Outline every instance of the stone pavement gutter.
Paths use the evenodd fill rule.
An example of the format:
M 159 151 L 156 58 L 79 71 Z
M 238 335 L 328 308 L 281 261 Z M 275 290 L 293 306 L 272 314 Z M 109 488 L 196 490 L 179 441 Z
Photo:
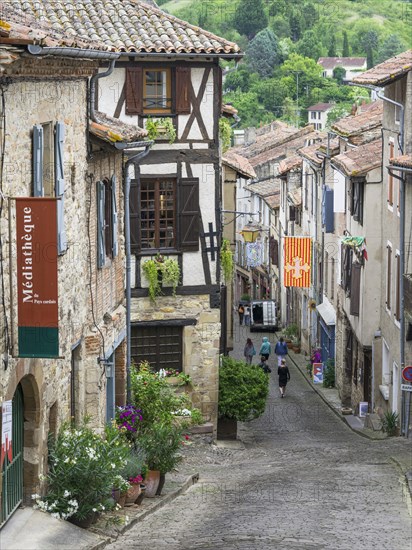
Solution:
M 184 492 L 190 487 L 197 482 L 200 474 L 196 473 L 187 476 L 180 474 L 168 474 L 166 477 L 166 482 L 163 489 L 162 496 L 153 498 L 144 498 L 141 505 L 135 505 L 123 508 L 117 512 L 106 516 L 102 516 L 99 521 L 87 530 L 100 536 L 103 540 L 95 545 L 90 547 L 91 550 L 96 550 L 103 547 L 110 542 L 114 541 L 137 523 L 141 521 L 149 515 L 165 506 Z
M 336 389 L 330 389 L 313 384 L 307 373 L 306 366 L 309 359 L 301 354 L 296 353 L 288 349 L 288 357 L 310 386 L 340 419 L 354 432 L 363 437 L 373 440 L 382 440 L 388 438 L 381 432 L 377 432 L 371 429 L 365 428 L 363 420 L 354 415 L 343 415 L 341 411 L 342 406 Z M 410 460 L 392 456 L 391 460 L 397 467 L 400 472 L 401 476 L 400 482 L 402 486 L 403 496 L 407 505 L 410 516 L 412 517 L 412 471 L 410 465 Z

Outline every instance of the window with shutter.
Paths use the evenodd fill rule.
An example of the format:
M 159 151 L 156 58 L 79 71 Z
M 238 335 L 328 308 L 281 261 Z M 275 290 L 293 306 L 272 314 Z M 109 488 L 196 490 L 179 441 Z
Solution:
M 64 212 L 65 196 L 64 198 L 65 190 L 64 165 L 64 150 L 65 128 L 64 123 L 57 121 L 55 129 L 55 194 L 59 199 L 57 202 L 57 213 L 58 235 L 58 253 L 61 254 L 67 250 L 67 238 L 65 228 Z
M 361 225 L 363 224 L 363 206 L 364 186 L 363 181 L 356 180 L 351 182 L 352 187 L 351 208 L 352 215 L 354 219 Z
M 112 223 L 113 217 L 113 213 L 112 209 L 113 205 L 112 189 L 111 180 L 106 179 L 103 180 L 104 188 L 104 215 L 105 247 L 105 257 L 112 258 L 113 254 L 113 228 Z
M 139 115 L 143 113 L 143 69 L 140 67 L 128 67 L 126 70 L 125 97 L 125 111 L 127 115 Z
M 179 183 L 179 243 L 181 251 L 199 251 L 199 178 L 182 178 Z
M 157 178 L 142 178 L 140 185 L 139 199 L 140 209 L 140 249 L 176 248 L 176 179 L 163 177 Z M 133 233 L 138 233 L 134 229 Z
M 190 97 L 189 93 L 190 81 L 191 76 L 190 67 L 176 67 L 176 114 L 190 114 Z
M 289 221 L 296 221 L 296 210 L 295 206 L 291 205 L 289 207 Z
M 157 69 L 149 68 L 147 69 L 143 69 L 143 112 L 146 114 L 162 114 L 171 113 L 172 109 L 171 76 L 171 69 Z
M 355 316 L 359 316 L 360 306 L 360 295 L 361 273 L 361 265 L 356 263 L 352 264 L 351 277 L 350 307 L 350 314 Z
M 182 371 L 183 355 L 182 341 L 183 331 L 183 326 L 132 326 L 131 333 L 131 356 L 135 364 L 139 364 L 143 360 L 149 362 L 152 368 L 158 371 L 162 368 L 174 369 L 178 371 Z
M 395 317 L 397 321 L 400 321 L 400 256 L 398 252 L 397 253 L 395 257 L 396 263 L 396 284 L 395 305 Z
M 278 251 L 279 247 L 278 242 L 272 235 L 270 238 L 270 251 L 271 261 L 273 265 L 278 266 L 279 264 L 279 256 Z
M 388 197 L 387 201 L 389 206 L 393 206 L 393 177 L 389 172 L 388 181 Z M 389 159 L 393 158 L 394 156 L 394 143 L 390 141 L 389 146 Z
M 333 189 L 325 188 L 324 200 L 325 218 L 324 217 L 325 231 L 327 233 L 334 233 L 334 210 L 333 206 L 334 200 L 334 193 Z
M 389 244 L 387 247 L 387 266 L 386 287 L 386 306 L 390 311 L 391 307 L 391 277 L 392 265 L 391 267 L 392 259 L 392 248 Z
M 98 181 L 97 184 L 97 264 L 99 268 L 103 267 L 105 264 L 106 251 L 105 238 L 105 186 L 103 181 Z
M 118 255 L 118 221 L 117 204 L 116 200 L 117 196 L 117 192 L 116 185 L 117 187 L 116 178 L 114 174 L 111 179 L 111 206 L 112 204 L 111 213 L 111 233 L 112 255 L 113 258 Z

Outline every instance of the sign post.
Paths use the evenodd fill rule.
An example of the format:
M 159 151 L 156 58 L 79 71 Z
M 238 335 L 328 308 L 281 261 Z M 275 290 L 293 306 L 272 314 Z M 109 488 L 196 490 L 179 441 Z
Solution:
M 405 366 L 402 370 L 402 377 L 404 381 L 408 382 L 412 382 L 412 366 Z

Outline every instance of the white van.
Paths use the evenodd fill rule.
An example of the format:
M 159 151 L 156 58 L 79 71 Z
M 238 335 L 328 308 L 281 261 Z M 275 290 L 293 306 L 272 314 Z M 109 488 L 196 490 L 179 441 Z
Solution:
M 264 330 L 277 330 L 277 310 L 276 303 L 272 300 L 253 300 L 251 303 L 251 331 Z

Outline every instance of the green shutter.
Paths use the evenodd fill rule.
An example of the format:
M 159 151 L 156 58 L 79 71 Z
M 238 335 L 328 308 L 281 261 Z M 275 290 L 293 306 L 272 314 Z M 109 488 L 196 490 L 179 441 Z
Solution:
M 97 184 L 97 264 L 99 268 L 103 267 L 105 263 L 105 186 L 102 181 L 98 181 Z
M 43 162 L 44 140 L 43 129 L 41 125 L 35 125 L 33 128 L 33 197 L 44 197 L 43 176 Z
M 67 250 L 67 239 L 64 220 L 64 196 L 65 190 L 64 167 L 64 149 L 65 127 L 63 122 L 57 122 L 55 129 L 55 195 L 58 199 L 57 204 L 58 250 L 59 255 L 63 253 Z

